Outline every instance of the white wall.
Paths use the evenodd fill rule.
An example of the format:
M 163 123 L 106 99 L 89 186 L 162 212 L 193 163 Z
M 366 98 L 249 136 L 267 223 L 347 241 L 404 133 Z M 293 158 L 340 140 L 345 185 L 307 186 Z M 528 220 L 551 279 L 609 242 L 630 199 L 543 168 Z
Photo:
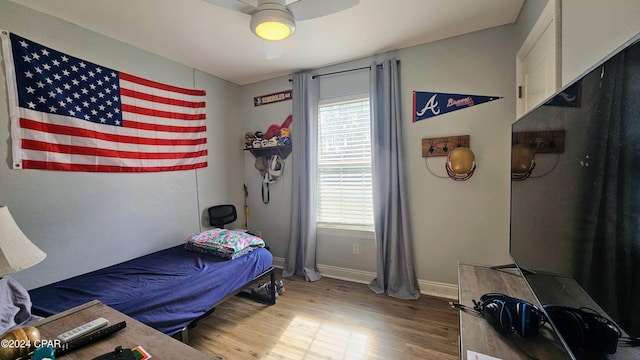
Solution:
M 242 151 L 242 144 L 243 124 L 239 103 L 241 88 L 234 84 L 201 72 L 195 71 L 195 88 L 207 90 L 207 120 L 208 164 L 207 168 L 197 170 L 197 198 L 201 224 L 202 229 L 212 228 L 208 222 L 207 208 L 211 206 L 230 203 L 236 205 L 237 211 L 242 212 L 244 194 L 242 186 L 242 180 L 244 176 L 244 157 Z M 242 220 L 241 213 L 239 213 L 237 222 L 228 225 L 229 228 L 238 228 L 242 226 Z
M 201 209 L 214 203 L 232 201 L 240 204 L 242 190 L 236 191 L 236 182 L 243 177 L 242 156 L 235 140 L 240 138 L 241 126 L 228 120 L 237 116 L 238 108 L 236 100 L 241 88 L 237 86 L 125 44 L 31 10 L 5 0 L 0 0 L 0 27 L 69 54 L 112 68 L 173 85 L 207 90 L 207 108 L 210 167 L 201 170 L 139 174 L 108 174 L 9 169 L 11 163 L 6 81 L 4 70 L 0 72 L 0 204 L 8 205 L 16 221 L 28 237 L 49 255 L 42 263 L 13 275 L 28 289 L 108 265 L 180 243 L 188 236 L 200 230 Z
M 562 40 L 563 44 L 562 51 L 562 65 L 563 71 L 562 82 L 564 86 L 569 83 L 640 32 L 640 22 L 637 17 L 640 12 L 640 1 L 630 0 L 603 1 L 598 0 L 562 0 Z
M 411 199 L 411 208 L 416 269 L 419 279 L 453 284 L 457 282 L 457 261 L 493 265 L 509 262 L 508 252 L 510 137 L 510 126 L 515 114 L 515 102 L 513 88 L 515 77 L 513 26 L 508 25 L 399 51 L 402 61 L 403 125 Z M 421 138 L 470 134 L 470 146 L 476 157 L 477 169 L 469 181 L 461 182 L 435 177 L 428 171 L 421 155 Z M 494 96 L 502 96 L 502 99 L 412 123 L 411 122 L 412 90 Z M 428 167 L 441 176 L 447 176 L 444 167 L 445 158 L 429 158 Z

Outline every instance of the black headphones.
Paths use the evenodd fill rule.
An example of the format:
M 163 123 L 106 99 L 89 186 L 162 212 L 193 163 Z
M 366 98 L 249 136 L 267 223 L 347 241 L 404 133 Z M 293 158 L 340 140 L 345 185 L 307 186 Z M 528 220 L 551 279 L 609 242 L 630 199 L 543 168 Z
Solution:
M 544 314 L 534 305 L 528 302 L 498 293 L 491 293 L 482 295 L 479 302 L 473 300 L 474 306 L 474 310 L 483 316 L 492 327 L 501 333 L 516 333 L 523 337 L 525 337 L 537 334 L 539 329 L 545 322 Z
M 602 316 L 595 311 L 587 308 L 575 308 L 553 305 L 545 305 L 544 309 L 564 340 L 574 353 L 579 354 L 613 354 L 616 352 L 619 339 L 621 335 L 621 331 L 613 322 Z

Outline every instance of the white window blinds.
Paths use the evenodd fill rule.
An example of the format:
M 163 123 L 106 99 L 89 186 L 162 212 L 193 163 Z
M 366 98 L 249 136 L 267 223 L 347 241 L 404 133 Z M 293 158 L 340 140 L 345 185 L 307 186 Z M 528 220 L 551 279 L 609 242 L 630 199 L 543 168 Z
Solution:
M 319 106 L 318 139 L 318 181 L 317 222 L 326 226 L 336 225 L 341 226 L 354 226 L 373 230 L 371 148 L 370 117 L 369 98 L 356 100 L 327 104 Z

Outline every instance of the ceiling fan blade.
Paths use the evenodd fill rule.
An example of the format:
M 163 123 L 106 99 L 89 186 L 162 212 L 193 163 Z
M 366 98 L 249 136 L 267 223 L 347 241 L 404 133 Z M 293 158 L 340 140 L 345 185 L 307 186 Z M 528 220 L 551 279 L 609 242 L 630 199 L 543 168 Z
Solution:
M 292 13 L 295 20 L 305 20 L 325 16 L 350 8 L 359 4 L 359 0 L 299 0 L 288 5 L 287 4 L 287 9 Z
M 244 1 L 240 0 L 202 0 L 215 5 L 236 11 L 250 15 L 256 10 L 256 6 Z
M 264 40 L 264 49 L 267 60 L 272 60 L 280 58 L 282 55 L 283 50 L 282 41 L 276 41 Z

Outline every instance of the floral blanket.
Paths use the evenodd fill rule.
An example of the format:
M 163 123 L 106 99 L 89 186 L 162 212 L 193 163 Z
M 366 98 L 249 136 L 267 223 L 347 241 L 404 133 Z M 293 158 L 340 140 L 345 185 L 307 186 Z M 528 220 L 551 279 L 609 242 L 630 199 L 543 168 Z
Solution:
M 234 259 L 247 253 L 258 247 L 265 247 L 264 241 L 260 238 L 245 232 L 217 228 L 190 236 L 186 240 L 185 248 L 188 250 L 197 251 L 212 254 L 227 259 Z

